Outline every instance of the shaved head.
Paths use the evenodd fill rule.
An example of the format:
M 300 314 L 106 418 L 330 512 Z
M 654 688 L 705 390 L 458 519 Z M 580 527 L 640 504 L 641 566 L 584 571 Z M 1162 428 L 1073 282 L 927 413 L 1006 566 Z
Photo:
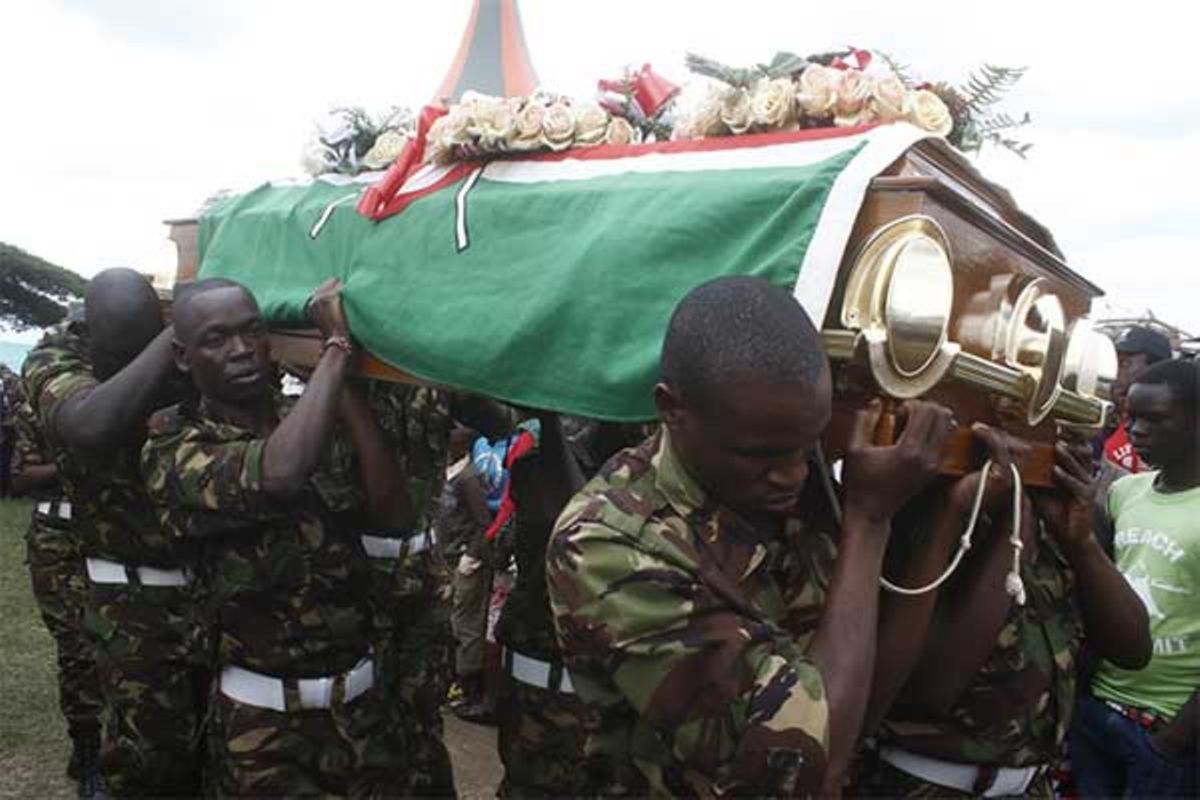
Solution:
M 175 327 L 176 339 L 185 344 L 192 340 L 206 315 L 205 306 L 209 300 L 219 301 L 223 299 L 213 294 L 219 292 L 229 297 L 248 298 L 257 305 L 252 294 L 243 285 L 232 280 L 221 278 L 208 278 L 181 285 L 176 291 L 173 304 L 173 319 Z
M 106 379 L 131 362 L 164 328 L 159 298 L 146 278 L 132 269 L 122 268 L 111 268 L 98 273 L 89 283 L 85 293 L 85 310 L 94 369 L 98 377 Z
M 820 336 L 807 314 L 789 291 L 760 278 L 738 276 L 713 280 L 691 291 L 678 305 L 668 326 L 661 357 L 662 379 L 695 402 L 702 402 L 708 394 L 716 390 L 751 383 L 783 383 L 816 384 L 828 365 Z

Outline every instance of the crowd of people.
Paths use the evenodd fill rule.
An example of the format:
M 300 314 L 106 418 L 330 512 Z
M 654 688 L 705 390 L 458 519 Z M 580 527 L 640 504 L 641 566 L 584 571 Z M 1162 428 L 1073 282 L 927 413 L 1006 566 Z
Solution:
M 73 746 L 69 770 L 82 796 L 454 796 L 455 784 L 441 718 L 453 682 L 460 717 L 497 725 L 503 797 L 650 796 L 1187 796 L 1197 793 L 1200 667 L 1200 448 L 1198 364 L 1172 357 L 1169 341 L 1141 328 L 1120 337 L 1116 427 L 1094 443 L 1064 431 L 1056 447 L 1055 490 L 1022 486 L 1013 465 L 1026 443 L 986 424 L 971 427 L 989 461 L 961 479 L 938 476 L 939 453 L 958 422 L 949 408 L 921 400 L 903 404 L 896 444 L 873 444 L 881 405 L 859 411 L 840 471 L 831 471 L 819 444 L 833 414 L 833 379 L 818 331 L 790 293 L 757 278 L 719 278 L 681 300 L 664 335 L 655 426 L 585 420 L 434 388 L 362 380 L 349 372 L 355 347 L 335 280 L 315 289 L 307 310 L 323 341 L 316 366 L 275 365 L 255 296 L 235 282 L 211 278 L 179 286 L 168 314 L 142 276 L 116 268 L 90 281 L 82 314 L 49 333 L 27 358 L 20 384 L 9 389 L 16 430 L 11 489 L 34 500 L 27 545 L 34 593 L 57 646 L 61 705 Z

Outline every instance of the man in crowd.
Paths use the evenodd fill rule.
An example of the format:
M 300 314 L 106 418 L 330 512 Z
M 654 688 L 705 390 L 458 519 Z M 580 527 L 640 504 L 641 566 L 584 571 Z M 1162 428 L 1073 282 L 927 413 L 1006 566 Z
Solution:
M 484 535 L 492 516 L 486 504 L 486 489 L 470 455 L 471 446 L 478 435 L 471 429 L 460 425 L 455 428 L 450 437 L 450 459 L 438 522 L 439 543 L 453 572 L 452 606 L 451 617 L 455 643 L 455 675 L 463 696 L 451 707 L 457 715 L 469 721 L 482 721 L 492 716 L 484 697 L 484 655 L 488 606 L 492 577 L 490 549 Z
M 15 450 L 16 436 L 16 416 L 17 410 L 24 397 L 19 376 L 5 364 L 0 363 L 0 497 L 9 497 L 15 492 L 12 483 L 12 461 Z
M 72 505 L 66 498 L 53 457 L 49 454 L 30 406 L 18 396 L 12 482 L 15 494 L 31 499 L 34 507 L 26 537 L 28 562 L 33 593 L 45 625 L 55 641 L 57 652 L 59 699 L 72 747 L 67 775 L 77 781 L 79 798 L 93 798 L 102 791 L 98 763 L 101 727 L 101 694 L 91 646 L 82 628 L 86 606 L 87 577 L 72 519 Z
M 1167 337 L 1151 328 L 1143 326 L 1135 326 L 1127 329 L 1120 334 L 1115 343 L 1118 359 L 1118 373 L 1112 389 L 1114 405 L 1117 413 L 1117 427 L 1105 441 L 1103 451 L 1105 467 L 1114 473 L 1113 478 L 1122 474 L 1143 472 L 1147 470 L 1145 463 L 1140 459 L 1129 437 L 1126 404 L 1128 391 L 1137 375 L 1149 366 L 1170 359 L 1172 354 L 1171 344 Z
M 1051 796 L 1051 771 L 1059 758 L 1071 718 L 1083 639 L 1104 656 L 1135 670 L 1147 662 L 1150 646 L 1145 610 L 1102 549 L 1091 528 L 1091 468 L 1089 447 L 1057 444 L 1059 490 L 1020 495 L 1020 508 L 1014 508 L 1013 443 L 1000 432 L 978 424 L 974 430 L 991 451 L 991 466 L 948 485 L 935 485 L 903 513 L 887 572 L 901 587 L 931 587 L 916 595 L 888 593 L 881 610 L 880 643 L 867 731 L 882 717 L 876 746 L 863 754 L 853 774 L 850 795 L 888 797 Z M 963 561 L 943 585 L 936 585 L 955 557 L 963 531 L 974 527 L 974 542 Z M 983 503 L 971 511 L 982 481 Z
M 375 640 L 369 570 L 361 528 L 348 529 L 347 520 L 361 521 L 341 500 L 352 495 L 338 482 L 346 473 L 321 467 L 339 419 L 352 441 L 374 532 L 408 531 L 413 522 L 397 465 L 361 390 L 345 383 L 352 350 L 336 280 L 318 289 L 309 308 L 324 336 L 322 355 L 303 393 L 290 409 L 280 405 L 265 326 L 254 298 L 241 286 L 225 280 L 198 281 L 177 296 L 175 307 L 175 353 L 180 368 L 190 376 L 200 397 L 156 414 L 141 462 L 152 498 L 175 537 L 196 544 L 203 606 L 216 643 L 217 676 L 210 722 L 209 785 L 217 795 L 383 795 L 406 791 L 412 760 L 398 708 L 382 689 L 381 660 L 370 648 Z
M 856 745 L 874 663 L 878 583 L 892 515 L 932 478 L 952 421 L 948 410 L 925 403 L 905 404 L 905 431 L 894 447 L 869 445 L 882 410 L 876 405 L 858 415 L 845 467 L 847 500 L 832 577 L 816 573 L 814 551 L 828 550 L 827 513 L 805 493 L 811 457 L 831 415 L 831 376 L 819 335 L 790 292 L 757 278 L 725 278 L 695 288 L 677 307 L 666 332 L 656 396 L 661 432 L 639 448 L 619 454 L 567 507 L 549 544 L 547 572 L 552 608 L 573 684 L 589 710 L 588 758 L 603 794 L 795 795 L 837 789 Z M 789 622 L 821 619 L 811 637 L 789 631 Z
M 1129 670 L 1111 659 L 1102 663 L 1081 703 L 1070 741 L 1072 764 L 1080 793 L 1087 797 L 1136 797 L 1195 796 L 1198 790 L 1200 727 L 1200 572 L 1200 364 L 1183 359 L 1157 363 L 1138 373 L 1128 391 L 1128 433 L 1139 458 L 1155 469 L 1118 479 L 1108 491 L 1106 526 L 1112 528 L 1115 563 L 1148 609 L 1154 654 L 1145 669 Z
M 102 774 L 111 791 L 120 796 L 196 795 L 202 786 L 197 751 L 206 682 L 201 672 L 202 647 L 193 617 L 186 554 L 155 518 L 138 469 L 138 456 L 150 411 L 168 402 L 176 374 L 171 350 L 172 330 L 163 323 L 158 297 L 143 277 L 128 269 L 105 269 L 90 281 L 85 296 L 85 321 L 73 321 L 47 335 L 29 354 L 22 370 L 26 395 L 63 480 L 89 581 L 88 610 L 84 625 L 91 638 L 104 704 L 104 728 L 101 761 Z

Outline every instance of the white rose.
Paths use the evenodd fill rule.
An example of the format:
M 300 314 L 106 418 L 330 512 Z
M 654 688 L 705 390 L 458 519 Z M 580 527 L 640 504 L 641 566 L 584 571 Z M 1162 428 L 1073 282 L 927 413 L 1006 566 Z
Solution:
M 599 144 L 604 141 L 607 131 L 609 115 L 602 107 L 595 103 L 588 103 L 578 109 L 575 126 L 575 134 L 576 144 L 585 146 Z
M 742 134 L 749 130 L 754 121 L 751 95 L 747 91 L 740 89 L 733 89 L 725 93 L 720 106 L 720 120 L 734 134 Z
M 761 81 L 756 85 L 752 101 L 752 111 L 755 124 L 770 129 L 785 129 L 795 127 L 796 120 L 795 113 L 796 90 L 793 81 L 789 78 L 779 78 L 769 81 Z
M 854 69 L 842 70 L 836 93 L 835 110 L 836 117 L 848 118 L 855 117 L 861 113 L 873 91 L 872 80 L 861 72 Z
M 399 131 L 389 130 L 381 134 L 376 140 L 373 146 L 363 158 L 363 165 L 370 169 L 382 169 L 388 167 L 399 155 L 408 141 L 408 137 Z
M 842 78 L 838 70 L 818 64 L 811 64 L 801 73 L 798 83 L 797 101 L 804 114 L 810 117 L 824 118 L 832 115 L 837 98 L 837 89 Z
M 721 118 L 721 105 L 720 94 L 714 91 L 709 94 L 686 125 L 681 125 L 675 129 L 684 131 L 680 135 L 690 139 L 701 139 L 706 137 L 724 135 L 726 131 Z
M 507 104 L 503 103 L 499 103 L 481 107 L 475 121 L 474 131 L 482 147 L 493 150 L 500 149 L 507 149 L 513 137 L 515 129 L 515 117 Z
M 318 140 L 315 140 L 307 144 L 301 156 L 301 166 L 306 173 L 315 177 L 331 170 L 336 164 L 338 160 L 337 154 L 329 147 Z
M 908 112 L 909 92 L 903 83 L 897 77 L 886 77 L 875 82 L 868 105 L 872 110 L 876 118 L 882 122 L 892 122 L 905 118 Z
M 570 107 L 560 102 L 557 102 L 547 108 L 543 121 L 542 141 L 551 149 L 557 151 L 565 150 L 571 146 L 575 131 L 575 119 Z
M 908 120 L 922 129 L 941 136 L 946 136 L 951 132 L 954 123 L 948 107 L 938 95 L 928 90 L 917 90 L 910 95 L 909 102 Z
M 514 135 L 511 147 L 514 151 L 527 152 L 537 150 L 543 147 L 542 137 L 543 129 L 543 122 L 546 112 L 546 106 L 537 100 L 529 100 L 522 107 L 516 116 Z
M 606 144 L 616 145 L 627 145 L 635 142 L 636 132 L 632 125 L 624 117 L 612 117 L 608 124 L 605 137 Z
M 441 124 L 439 135 L 443 142 L 448 146 L 464 144 L 470 140 L 470 130 L 473 120 L 470 112 L 465 106 L 455 106 L 450 109 L 448 113 L 439 118 L 435 124 Z
M 443 165 L 450 163 L 455 160 L 455 145 L 448 133 L 449 115 L 444 115 L 433 122 L 427 134 L 426 144 L 425 161 Z

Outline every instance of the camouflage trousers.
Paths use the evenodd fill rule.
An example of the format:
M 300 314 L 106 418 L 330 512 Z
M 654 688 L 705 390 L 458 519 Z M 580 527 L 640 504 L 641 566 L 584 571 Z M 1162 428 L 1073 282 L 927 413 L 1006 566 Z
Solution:
M 380 683 L 370 690 L 346 704 L 327 709 L 311 709 L 281 712 L 238 703 L 215 691 L 211 703 L 212 711 L 208 737 L 209 747 L 210 790 L 218 797 L 264 796 L 279 797 L 328 796 L 359 797 L 413 797 L 410 778 L 413 741 L 382 693 Z
M 67 724 L 68 733 L 72 738 L 99 734 L 102 699 L 90 642 L 82 629 L 88 591 L 84 564 L 71 531 L 45 523 L 35 512 L 27 532 L 27 559 L 33 593 L 45 625 L 56 642 L 60 707 Z
M 584 761 L 585 730 L 584 725 L 584 708 L 577 695 L 540 688 L 515 680 L 506 665 L 506 674 L 502 677 L 497 705 L 498 747 L 504 767 L 504 776 L 497 793 L 499 797 L 512 798 L 535 797 L 573 797 L 583 794 L 588 784 Z
M 844 793 L 846 797 L 895 798 L 969 798 L 979 796 L 975 793 L 964 792 L 930 783 L 901 770 L 884 761 L 873 751 L 865 751 L 857 758 L 851 771 L 850 784 Z M 1052 784 L 1052 771 L 1047 770 L 1033 781 L 1020 797 L 1050 800 L 1055 797 Z
M 197 624 L 189 590 L 181 588 L 91 584 L 85 626 L 92 639 L 104 706 L 100 769 L 112 793 L 122 797 L 196 796 L 202 787 L 202 729 L 208 685 L 208 660 L 202 633 Z

